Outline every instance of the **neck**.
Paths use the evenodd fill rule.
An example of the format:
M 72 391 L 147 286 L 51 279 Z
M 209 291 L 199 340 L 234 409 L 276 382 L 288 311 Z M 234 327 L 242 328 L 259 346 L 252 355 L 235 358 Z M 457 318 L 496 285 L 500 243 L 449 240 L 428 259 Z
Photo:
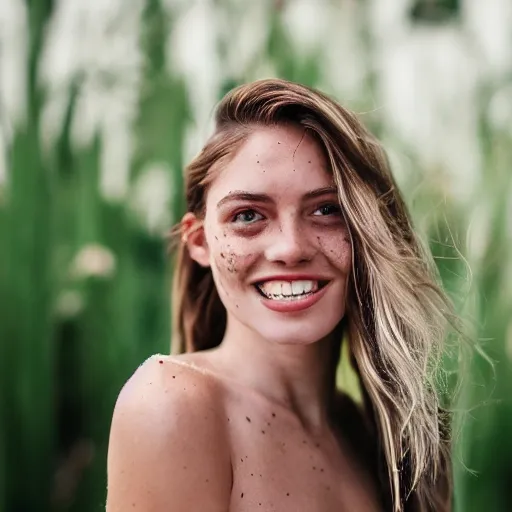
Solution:
M 281 344 L 272 343 L 257 337 L 243 326 L 230 327 L 228 323 L 223 342 L 215 351 L 224 362 L 224 366 L 231 377 L 262 395 L 266 398 L 287 408 L 297 415 L 306 428 L 313 431 L 321 430 L 329 425 L 330 413 L 335 396 L 335 374 L 341 340 L 341 329 L 337 328 L 327 337 L 307 345 Z

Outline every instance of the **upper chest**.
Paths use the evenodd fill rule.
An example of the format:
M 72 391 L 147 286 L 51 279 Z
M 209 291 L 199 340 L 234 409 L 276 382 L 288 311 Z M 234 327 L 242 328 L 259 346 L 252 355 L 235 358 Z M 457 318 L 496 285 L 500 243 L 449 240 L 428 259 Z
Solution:
M 230 512 L 238 512 L 259 510 L 263 512 L 297 510 L 304 512 L 340 512 L 357 510 L 361 512 L 378 512 L 374 483 L 358 463 L 343 447 L 334 435 L 328 433 L 316 436 L 308 433 L 295 418 L 280 410 L 248 400 L 232 402 L 228 410 L 228 426 L 232 452 L 233 484 Z

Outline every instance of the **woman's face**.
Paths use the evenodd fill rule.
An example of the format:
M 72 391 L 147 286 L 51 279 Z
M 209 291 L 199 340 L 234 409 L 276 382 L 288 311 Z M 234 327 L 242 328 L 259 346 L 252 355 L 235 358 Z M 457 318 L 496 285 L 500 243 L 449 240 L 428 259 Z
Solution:
M 297 126 L 257 127 L 228 165 L 222 168 L 210 187 L 207 195 L 204 228 L 205 257 L 211 268 L 220 297 L 228 313 L 228 325 L 239 323 L 266 340 L 279 343 L 308 344 L 319 340 L 332 332 L 344 314 L 348 280 L 351 267 L 351 246 L 347 228 L 341 214 L 336 191 L 322 149 L 307 131 Z

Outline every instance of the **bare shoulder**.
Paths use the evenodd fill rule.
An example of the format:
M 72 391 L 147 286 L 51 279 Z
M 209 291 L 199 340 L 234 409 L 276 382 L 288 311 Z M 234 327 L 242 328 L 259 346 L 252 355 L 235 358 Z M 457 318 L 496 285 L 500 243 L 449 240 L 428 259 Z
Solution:
M 118 419 L 123 423 L 123 418 L 135 415 L 130 418 L 130 427 L 139 422 L 143 427 L 149 417 L 153 429 L 160 429 L 164 432 L 175 429 L 177 424 L 180 428 L 195 426 L 199 431 L 204 430 L 205 434 L 213 432 L 211 427 L 222 421 L 223 405 L 221 388 L 212 376 L 198 367 L 184 362 L 178 358 L 170 356 L 155 355 L 146 360 L 135 372 L 122 389 L 116 403 L 113 422 Z
M 229 504 L 231 485 L 231 466 L 229 440 L 227 434 L 221 389 L 210 375 L 169 356 L 153 356 L 139 367 L 120 392 L 113 415 L 109 445 L 108 462 L 108 487 L 107 512 L 115 512 L 129 510 L 149 512 L 188 510 L 225 511 Z

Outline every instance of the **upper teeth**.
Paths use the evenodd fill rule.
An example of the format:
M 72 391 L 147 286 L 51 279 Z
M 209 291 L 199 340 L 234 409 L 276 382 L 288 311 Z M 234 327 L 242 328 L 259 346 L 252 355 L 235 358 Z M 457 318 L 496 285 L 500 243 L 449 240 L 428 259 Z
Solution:
M 271 297 L 287 297 L 298 296 L 318 290 L 318 282 L 316 281 L 301 280 L 293 281 L 276 281 L 268 281 L 260 284 L 259 287 L 264 294 Z

